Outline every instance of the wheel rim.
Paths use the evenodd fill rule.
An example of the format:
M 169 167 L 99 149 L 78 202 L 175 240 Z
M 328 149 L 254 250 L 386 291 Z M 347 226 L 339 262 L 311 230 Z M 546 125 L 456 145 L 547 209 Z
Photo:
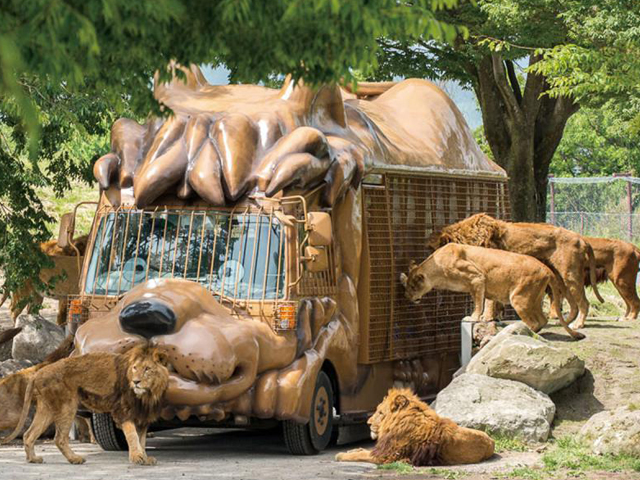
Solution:
M 313 417 L 315 430 L 320 437 L 325 433 L 329 423 L 329 399 L 327 391 L 323 386 L 318 389 L 314 406 L 314 412 Z

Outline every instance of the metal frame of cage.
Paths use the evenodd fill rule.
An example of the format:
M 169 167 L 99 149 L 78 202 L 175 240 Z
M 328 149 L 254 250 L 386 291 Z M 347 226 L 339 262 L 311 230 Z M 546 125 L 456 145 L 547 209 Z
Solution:
M 400 273 L 408 271 L 410 260 L 421 261 L 428 257 L 427 242 L 430 233 L 477 213 L 486 212 L 498 218 L 508 220 L 510 216 L 506 179 L 486 179 L 482 178 L 426 175 L 411 173 L 384 173 L 376 175 L 374 184 L 364 184 L 365 219 L 369 252 L 370 273 L 369 282 L 369 320 L 362 323 L 360 362 L 367 363 L 415 357 L 421 355 L 455 352 L 460 349 L 460 323 L 463 317 L 471 313 L 473 304 L 470 295 L 446 291 L 432 291 L 417 304 L 407 301 L 399 279 Z
M 179 226 L 183 217 L 189 217 L 189 231 L 187 235 L 186 255 L 189 255 L 191 242 L 195 239 L 192 230 L 196 216 L 216 215 L 240 218 L 242 222 L 242 241 L 250 242 L 246 235 L 247 217 L 251 215 L 266 218 L 270 229 L 274 222 L 280 222 L 283 226 L 277 261 L 278 268 L 275 298 L 266 298 L 268 265 L 271 241 L 271 234 L 267 240 L 267 249 L 261 299 L 252 298 L 251 293 L 258 242 L 257 235 L 253 238 L 253 245 L 249 246 L 251 262 L 250 280 L 246 298 L 238 295 L 237 271 L 233 292 L 225 290 L 225 281 L 220 292 L 213 289 L 212 271 L 215 260 L 213 256 L 210 261 L 208 289 L 219 301 L 236 314 L 241 307 L 251 315 L 259 316 L 269 322 L 275 330 L 296 329 L 297 301 L 287 300 L 294 287 L 299 292 L 307 294 L 334 293 L 336 288 L 336 276 L 333 249 L 329 246 L 330 269 L 326 272 L 311 273 L 304 270 L 299 262 L 293 269 L 287 266 L 289 257 L 287 249 L 295 246 L 284 239 L 289 235 L 284 225 L 296 226 L 306 234 L 307 205 L 304 197 L 295 196 L 275 200 L 263 199 L 255 204 L 227 208 L 204 206 L 168 206 L 149 209 L 137 209 L 131 206 L 120 206 L 116 208 L 104 206 L 97 210 L 95 222 L 99 225 L 105 216 L 114 214 L 116 223 L 122 213 L 126 217 L 123 238 L 128 236 L 132 215 L 139 214 L 134 262 L 136 264 L 140 247 L 141 225 L 145 214 L 152 217 L 152 226 L 148 236 L 153 236 L 157 215 L 177 214 Z M 92 311 L 108 311 L 111 305 L 104 305 L 105 300 L 113 300 L 114 305 L 125 293 L 121 289 L 124 269 L 124 265 L 118 270 L 117 292 L 106 295 L 96 293 L 98 279 L 96 275 L 90 292 L 85 292 L 84 278 L 81 295 L 70 298 L 69 322 L 76 324 L 86 320 Z M 110 284 L 114 259 L 118 255 L 123 256 L 125 242 L 115 242 L 118 228 L 114 227 L 111 232 L 113 236 L 106 277 L 106 286 Z M 171 278 L 186 278 L 189 262 L 185 258 L 183 271 L 176 270 L 177 254 L 174 250 L 170 267 Z M 162 247 L 159 253 L 160 262 L 159 275 L 163 272 L 167 234 L 166 222 L 161 239 Z M 202 261 L 202 243 L 199 250 L 196 277 L 201 277 Z M 231 239 L 229 234 L 222 269 L 226 270 Z M 302 248 L 304 244 L 293 234 L 290 238 L 297 243 L 294 248 Z M 150 262 L 146 261 L 145 282 L 149 277 Z M 102 245 L 107 232 L 103 228 L 102 237 L 95 242 Z M 283 215 L 283 209 L 291 210 L 299 215 Z M 202 221 L 201 241 L 204 235 L 206 222 Z M 96 263 L 100 264 L 104 252 L 100 251 Z M 292 274 L 296 275 L 296 280 L 287 283 Z M 214 245 L 219 232 L 214 232 Z M 152 251 L 151 247 L 147 253 L 148 261 Z M 137 280 L 133 276 L 131 289 Z M 281 274 L 284 274 L 284 281 L 280 282 Z M 173 248 L 178 249 L 178 240 Z M 179 235 L 178 226 L 174 234 Z M 87 262 L 91 262 L 91 251 Z M 93 298 L 101 298 L 97 303 Z M 95 236 L 100 232 L 97 227 Z

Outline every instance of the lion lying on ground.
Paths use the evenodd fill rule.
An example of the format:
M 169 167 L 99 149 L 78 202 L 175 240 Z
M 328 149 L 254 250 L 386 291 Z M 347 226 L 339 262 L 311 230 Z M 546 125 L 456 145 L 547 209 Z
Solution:
M 391 389 L 368 422 L 371 428 L 371 437 L 378 442 L 372 450 L 360 448 L 337 454 L 336 461 L 367 462 L 381 464 L 403 461 L 416 466 L 468 464 L 482 462 L 494 455 L 494 441 L 484 432 L 459 426 L 451 420 L 440 416 L 408 389 Z
M 569 301 L 571 309 L 568 319 L 569 324 L 578 316 L 576 327 L 583 328 L 589 309 L 589 303 L 586 297 L 583 278 L 584 270 L 589 267 L 594 292 L 600 302 L 604 302 L 595 284 L 595 263 L 593 251 L 580 235 L 565 229 L 542 223 L 512 223 L 498 220 L 482 212 L 447 227 L 440 232 L 433 233 L 427 242 L 430 247 L 436 249 L 450 243 L 457 243 L 498 249 L 532 256 L 541 261 L 559 275 L 562 295 Z
M 7 298 L 11 297 L 10 304 L 10 314 L 14 322 L 26 307 L 28 313 L 32 313 L 35 308 L 40 306 L 43 302 L 44 298 L 50 295 L 59 301 L 57 324 L 62 325 L 66 322 L 67 314 L 67 295 L 62 296 L 45 292 L 39 292 L 34 286 L 32 281 L 28 280 L 24 285 L 11 294 L 5 291 L 0 301 L 0 307 L 4 304 Z M 77 254 L 76 250 L 70 245 L 64 248 L 59 247 L 56 240 L 50 240 L 40 244 L 41 251 L 53 261 L 54 257 L 65 256 L 70 256 L 75 257 Z M 44 268 L 40 274 L 41 281 L 48 282 L 51 278 L 60 276 L 64 273 L 60 266 L 54 263 L 54 268 Z M 80 256 L 84 256 L 88 239 L 88 235 L 84 235 L 74 240 L 74 244 L 80 253 Z
M 19 423 L 20 416 L 22 411 L 28 383 L 35 374 L 37 372 L 45 366 L 55 362 L 70 355 L 73 349 L 73 336 L 68 336 L 56 350 L 47 356 L 43 362 L 28 368 L 24 369 L 0 379 L 0 431 L 3 430 L 15 429 Z
M 640 301 L 636 289 L 636 279 L 639 271 L 640 257 L 640 250 L 631 243 L 619 240 L 589 237 L 582 237 L 592 247 L 595 257 L 596 269 L 596 284 L 610 280 L 626 304 L 626 313 L 620 320 L 636 320 L 640 311 Z M 592 285 L 590 272 L 585 272 L 585 286 Z
M 37 372 L 29 382 L 19 423 L 13 433 L 2 442 L 8 442 L 15 438 L 24 425 L 32 400 L 36 399 L 36 412 L 31 425 L 23 437 L 28 463 L 42 463 L 42 458 L 35 455 L 34 443 L 53 421 L 56 427 L 55 444 L 71 464 L 84 463 L 85 459 L 73 452 L 69 445 L 69 433 L 79 405 L 96 412 L 109 413 L 124 432 L 129 446 L 129 458 L 132 463 L 151 466 L 156 463 L 155 458 L 147 456 L 145 451 L 147 427 L 159 417 L 163 395 L 168 385 L 169 374 L 166 367 L 168 360 L 165 354 L 157 349 L 142 345 L 134 348 L 123 354 L 95 353 L 70 357 L 44 367 Z
M 530 256 L 486 248 L 450 243 L 437 250 L 417 267 L 413 261 L 408 276 L 402 273 L 400 279 L 408 299 L 415 302 L 433 289 L 449 290 L 470 293 L 474 302 L 473 321 L 480 321 L 484 308 L 485 298 L 506 304 L 510 304 L 525 324 L 535 332 L 544 327 L 548 320 L 541 309 L 547 286 L 552 289 L 554 302 L 558 302 L 560 297 L 560 286 L 553 272 L 541 262 Z M 583 335 L 571 329 L 561 316 L 560 322 L 568 333 L 575 339 L 583 339 Z

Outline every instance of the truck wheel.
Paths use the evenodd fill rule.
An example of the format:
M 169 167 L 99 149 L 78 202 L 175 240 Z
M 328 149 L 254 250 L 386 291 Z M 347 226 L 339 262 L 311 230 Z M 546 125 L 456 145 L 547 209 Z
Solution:
M 326 373 L 321 371 L 317 378 L 311 405 L 311 413 L 309 423 L 303 424 L 288 420 L 283 422 L 283 430 L 285 443 L 290 452 L 295 455 L 313 455 L 325 449 L 332 439 L 334 402 L 332 384 Z
M 117 428 L 109 413 L 93 413 L 91 419 L 92 429 L 97 442 L 104 451 L 126 451 L 128 447 L 125 436 L 121 429 Z

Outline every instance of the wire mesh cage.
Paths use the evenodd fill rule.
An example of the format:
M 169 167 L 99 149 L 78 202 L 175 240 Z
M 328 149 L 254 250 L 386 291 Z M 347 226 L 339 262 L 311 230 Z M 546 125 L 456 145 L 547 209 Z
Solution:
M 417 305 L 407 301 L 399 281 L 399 273 L 408 271 L 410 260 L 421 261 L 428 256 L 427 239 L 431 233 L 476 213 L 485 212 L 501 219 L 509 219 L 510 215 L 506 182 L 502 180 L 397 174 L 382 174 L 375 185 L 364 185 L 365 215 L 370 261 L 369 290 L 369 319 L 361 351 L 361 361 L 367 363 L 411 357 L 426 354 L 454 352 L 460 349 L 460 320 L 472 312 L 472 301 L 468 294 L 434 290 L 428 294 Z

